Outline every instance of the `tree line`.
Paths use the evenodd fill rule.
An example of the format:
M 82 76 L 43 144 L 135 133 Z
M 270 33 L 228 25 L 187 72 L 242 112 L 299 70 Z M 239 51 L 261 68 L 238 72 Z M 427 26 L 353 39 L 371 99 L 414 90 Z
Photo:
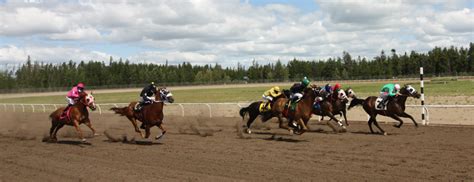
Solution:
M 107 63 L 103 61 L 74 62 L 70 61 L 59 64 L 36 62 L 32 62 L 28 55 L 27 61 L 15 70 L 8 70 L 0 72 L 0 90 L 5 91 L 9 90 L 35 88 L 68 88 L 80 81 L 90 86 L 101 87 L 141 86 L 152 81 L 165 85 L 213 84 L 217 83 L 278 81 L 299 80 L 305 76 L 315 80 L 363 79 L 406 77 L 417 77 L 419 73 L 419 68 L 422 64 L 426 76 L 473 75 L 474 71 L 474 43 L 470 43 L 469 48 L 457 47 L 436 47 L 426 53 L 418 53 L 414 51 L 399 54 L 393 49 L 388 53 L 381 51 L 380 55 L 370 59 L 360 57 L 354 58 L 347 52 L 343 52 L 342 57 L 329 58 L 325 60 L 318 60 L 310 61 L 293 59 L 285 65 L 279 60 L 274 63 L 263 64 L 253 61 L 251 65 L 246 67 L 237 62 L 236 67 L 223 67 L 219 64 L 207 65 L 193 65 L 188 62 L 176 65 L 160 64 L 132 63 L 128 60 L 115 60 L 111 57 Z

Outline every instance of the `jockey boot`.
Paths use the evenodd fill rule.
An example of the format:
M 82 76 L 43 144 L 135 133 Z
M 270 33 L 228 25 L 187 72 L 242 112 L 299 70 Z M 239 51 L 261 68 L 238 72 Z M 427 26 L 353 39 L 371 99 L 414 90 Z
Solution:
M 270 111 L 271 109 L 269 100 L 268 103 L 267 101 L 264 107 L 264 111 L 267 112 L 265 111 Z
M 143 105 L 141 102 L 139 103 L 135 106 L 134 110 L 137 112 L 141 111 L 141 110 L 143 106 L 141 105 Z

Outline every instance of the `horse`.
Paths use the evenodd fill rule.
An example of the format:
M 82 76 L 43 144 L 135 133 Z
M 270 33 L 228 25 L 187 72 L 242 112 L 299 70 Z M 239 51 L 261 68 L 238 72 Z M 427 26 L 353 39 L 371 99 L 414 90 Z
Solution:
M 399 118 L 402 117 L 410 118 L 413 122 L 416 128 L 418 125 L 412 116 L 405 112 L 405 103 L 408 97 L 420 98 L 420 94 L 410 85 L 404 85 L 400 90 L 400 94 L 389 101 L 387 105 L 386 110 L 376 110 L 376 101 L 378 97 L 374 96 L 370 96 L 364 100 L 365 99 L 360 99 L 354 98 L 351 102 L 348 108 L 349 110 L 353 107 L 358 105 L 362 105 L 364 109 L 369 116 L 368 124 L 372 135 L 374 132 L 372 128 L 372 123 L 383 133 L 381 134 L 388 135 L 378 124 L 376 117 L 379 114 L 385 116 L 390 117 L 400 122 L 397 126 L 395 123 L 394 127 L 400 128 L 404 122 Z
M 246 129 L 245 131 L 249 134 L 251 133 L 250 126 L 259 115 L 263 116 L 261 118 L 262 122 L 265 122 L 269 120 L 274 117 L 277 117 L 279 121 L 279 127 L 285 129 L 290 129 L 285 125 L 283 123 L 283 118 L 282 113 L 284 109 L 285 105 L 285 104 L 288 100 L 288 90 L 284 90 L 284 94 L 281 94 L 277 97 L 276 97 L 271 105 L 271 109 L 270 111 L 260 112 L 260 105 L 264 102 L 262 101 L 257 101 L 250 104 L 249 106 L 241 108 L 239 112 L 240 116 L 244 119 L 245 114 L 248 113 L 249 117 L 246 124 Z
M 149 138 L 150 134 L 150 127 L 157 126 L 163 132 L 154 138 L 158 140 L 166 133 L 166 129 L 162 126 L 164 116 L 163 112 L 164 102 L 174 103 L 174 99 L 171 92 L 167 89 L 163 87 L 159 89 L 159 97 L 154 99 L 153 103 L 143 107 L 140 112 L 135 111 L 134 109 L 137 103 L 136 101 L 132 102 L 126 107 L 112 107 L 110 110 L 114 111 L 115 113 L 128 118 L 131 122 L 134 127 L 135 131 L 143 138 Z M 145 136 L 139 129 L 137 124 L 137 120 L 143 123 L 142 127 L 143 126 L 145 130 Z
M 333 96 L 334 99 L 332 104 L 333 106 L 333 115 L 339 114 L 339 116 L 340 118 L 344 117 L 345 122 L 346 126 L 350 126 L 349 125 L 347 121 L 347 116 L 346 118 L 347 111 L 346 106 L 349 101 L 348 98 L 356 98 L 355 92 L 354 92 L 352 88 L 347 88 L 347 89 L 343 91 L 339 91 L 339 93 L 334 93 Z M 321 116 L 320 121 L 324 120 L 324 116 Z M 343 120 L 339 118 L 339 125 L 341 125 L 341 123 L 340 122 Z M 316 110 L 313 114 L 318 115 Z M 340 95 L 343 94 L 345 95 Z
M 89 113 L 87 109 L 88 107 L 92 110 L 96 110 L 95 100 L 92 94 L 88 94 L 84 92 L 82 92 L 79 97 L 78 102 L 69 108 L 68 114 L 66 118 L 61 118 L 61 116 L 65 108 L 66 107 L 61 107 L 57 109 L 49 115 L 52 125 L 49 132 L 51 141 L 57 141 L 57 134 L 58 130 L 62 128 L 65 125 L 69 125 L 74 126 L 77 132 L 79 137 L 83 142 L 87 142 L 83 135 L 82 131 L 79 126 L 80 124 L 85 123 L 92 131 L 94 136 L 97 135 L 95 130 L 91 123 L 89 117 Z
M 313 106 L 313 114 L 322 116 L 321 121 L 325 115 L 326 116 L 331 117 L 329 121 L 333 120 L 338 123 L 339 126 L 344 128 L 349 125 L 348 124 L 346 114 L 346 103 L 348 103 L 348 99 L 346 95 L 344 90 L 341 90 L 337 93 L 335 93 L 328 98 L 320 102 L 320 107 L 318 108 L 314 108 Z M 341 120 L 337 120 L 334 115 L 336 115 L 337 114 L 342 115 L 344 117 L 346 126 L 342 124 Z M 327 124 L 336 131 L 336 129 L 328 122 Z
M 295 127 L 297 130 L 294 132 L 299 135 L 303 134 L 304 132 L 308 130 L 307 126 L 306 126 L 308 122 L 312 115 L 314 101 L 319 94 L 319 91 L 317 86 L 311 85 L 311 87 L 308 87 L 304 89 L 304 93 L 302 99 L 298 102 L 294 111 L 289 111 L 288 115 L 289 123 L 290 127 Z M 293 121 L 295 121 L 299 124 L 297 126 L 293 125 Z

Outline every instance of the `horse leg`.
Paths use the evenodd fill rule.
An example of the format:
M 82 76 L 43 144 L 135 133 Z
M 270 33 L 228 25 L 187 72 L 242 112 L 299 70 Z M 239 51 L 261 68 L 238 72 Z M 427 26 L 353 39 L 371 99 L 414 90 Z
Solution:
M 376 127 L 381 131 L 383 135 L 387 135 L 387 134 L 379 125 L 375 118 L 374 117 L 374 121 L 373 121 Z
M 325 112 L 324 116 L 325 115 L 329 117 L 330 117 L 330 119 L 327 123 L 328 126 L 332 128 L 334 132 L 338 132 L 336 127 L 335 129 L 330 123 L 332 119 L 333 120 L 341 127 L 345 128 L 345 126 L 336 118 L 335 117 L 331 112 Z
M 370 116 L 369 120 L 368 121 L 369 128 L 371 133 L 374 134 L 374 132 L 372 126 L 373 122 L 375 117 Z
M 159 130 L 162 130 L 161 134 L 155 137 L 156 141 L 157 140 L 163 137 L 166 132 L 166 130 L 163 126 L 161 121 L 160 124 L 156 125 L 161 129 Z
M 346 113 L 345 109 L 344 111 L 341 111 L 345 121 L 346 126 L 349 126 L 347 119 Z
M 145 130 L 146 134 L 145 132 L 145 138 L 149 138 L 150 134 L 150 126 L 148 125 L 145 126 Z
M 251 125 L 258 116 L 258 113 L 255 113 L 249 112 L 249 118 L 246 125 L 247 126 L 246 133 L 250 134 L 251 132 L 250 127 Z
M 53 136 L 54 131 L 55 131 L 59 124 L 59 122 L 53 119 L 51 123 L 52 123 L 52 125 L 50 129 L 49 136 L 50 134 L 50 139 L 54 139 Z
M 82 131 L 79 126 L 79 122 L 77 120 L 73 120 L 73 123 L 77 133 L 78 133 L 79 137 L 80 138 L 82 142 L 86 142 L 86 140 L 83 135 Z
M 308 129 L 303 120 L 303 118 L 302 120 L 301 118 L 296 121 L 303 127 L 301 133 L 298 134 L 300 135 L 304 133 L 304 132 L 308 130 Z
M 144 134 L 139 130 L 136 119 L 132 117 L 128 117 L 127 115 L 127 117 L 131 122 L 134 127 L 136 132 L 139 134 L 140 134 L 141 137 L 144 138 Z
M 400 122 L 399 123 L 398 125 L 396 124 L 392 126 L 399 128 L 403 125 L 403 122 L 399 117 L 394 114 L 388 116 L 390 117 Z
M 91 122 L 89 118 L 88 117 L 85 121 L 86 126 L 90 128 L 93 133 L 93 136 L 99 136 L 99 134 L 97 134 L 95 129 L 91 124 Z
M 406 117 L 411 119 L 413 122 L 416 128 L 417 126 L 418 128 L 418 125 L 416 121 L 415 121 L 413 117 L 405 112 L 404 113 L 397 115 L 401 117 Z
M 60 129 L 66 124 L 62 123 L 59 122 L 55 129 L 53 133 L 53 140 L 56 141 L 57 141 L 57 133 L 59 130 Z

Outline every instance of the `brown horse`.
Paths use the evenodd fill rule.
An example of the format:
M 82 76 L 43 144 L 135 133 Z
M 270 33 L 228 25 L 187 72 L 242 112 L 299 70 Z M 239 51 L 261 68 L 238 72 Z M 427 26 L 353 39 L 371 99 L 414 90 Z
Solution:
M 80 124 L 85 123 L 92 131 L 95 136 L 97 131 L 92 127 L 87 108 L 88 106 L 91 110 L 95 110 L 96 108 L 94 97 L 90 94 L 84 92 L 81 93 L 77 103 L 70 107 L 69 113 L 69 117 L 62 119 L 61 116 L 65 108 L 65 107 L 58 108 L 58 109 L 51 113 L 49 117 L 51 118 L 52 125 L 49 133 L 51 141 L 57 141 L 57 137 L 56 137 L 58 130 L 62 128 L 65 125 L 69 125 L 74 126 L 77 132 L 79 137 L 83 142 L 87 142 L 83 135 L 82 131 L 79 126 Z
M 400 122 L 398 125 L 393 125 L 398 128 L 402 127 L 403 122 L 399 117 L 406 117 L 411 119 L 416 127 L 418 127 L 417 123 L 412 116 L 405 112 L 405 103 L 408 97 L 420 98 L 420 94 L 410 85 L 406 85 L 400 89 L 400 94 L 389 101 L 387 105 L 387 110 L 377 110 L 375 102 L 376 102 L 377 98 L 376 96 L 370 96 L 364 100 L 355 98 L 352 100 L 348 109 L 350 109 L 355 106 L 359 105 L 363 105 L 364 109 L 370 118 L 368 121 L 368 123 L 371 133 L 375 133 L 372 128 L 372 123 L 383 133 L 381 134 L 388 135 L 378 124 L 376 117 L 378 114 L 390 117 Z
M 307 126 L 306 126 L 308 122 L 312 115 L 314 101 L 316 97 L 317 97 L 319 92 L 318 88 L 312 85 L 311 87 L 305 88 L 304 93 L 302 99 L 298 102 L 294 111 L 289 111 L 288 116 L 289 121 L 289 125 L 296 128 L 297 129 L 295 133 L 300 135 L 304 133 L 304 132 L 308 130 Z M 297 122 L 298 126 L 293 125 L 293 121 Z M 300 127 L 302 128 L 297 128 Z
M 339 91 L 339 93 L 333 93 L 333 98 L 332 102 L 333 108 L 332 114 L 335 115 L 339 114 L 341 118 L 343 117 L 345 122 L 345 126 L 349 126 L 347 119 L 347 111 L 346 106 L 349 101 L 348 98 L 356 98 L 355 92 L 351 89 L 353 88 L 347 88 L 349 89 Z M 341 127 L 342 125 L 342 119 L 338 119 L 338 123 Z M 319 109 L 315 108 L 314 114 L 319 115 L 317 110 Z M 321 116 L 321 120 L 324 120 L 324 116 Z
M 261 113 L 259 108 L 263 101 L 257 101 L 250 104 L 249 106 L 241 108 L 239 112 L 240 116 L 244 119 L 245 114 L 248 113 L 249 117 L 246 124 L 246 129 L 245 131 L 250 134 L 251 133 L 250 126 L 259 115 L 263 116 L 261 118 L 262 122 L 265 122 L 269 120 L 274 117 L 277 117 L 279 121 L 279 127 L 285 129 L 290 129 L 287 127 L 288 126 L 283 124 L 283 118 L 282 113 L 284 109 L 285 105 L 285 104 L 288 100 L 288 98 L 286 94 L 282 94 L 277 97 L 276 97 L 271 105 L 271 111 L 262 112 Z M 284 90 L 285 93 L 288 90 Z
M 166 129 L 162 126 L 164 116 L 163 111 L 164 102 L 174 103 L 174 99 L 171 92 L 165 88 L 159 88 L 159 97 L 155 98 L 155 102 L 151 104 L 144 106 L 140 112 L 136 112 L 134 109 L 137 103 L 138 102 L 132 102 L 126 107 L 119 108 L 115 107 L 111 108 L 116 114 L 120 114 L 122 116 L 126 116 L 131 122 L 134 127 L 136 132 L 139 133 L 142 138 L 148 138 L 150 135 L 150 128 L 154 126 L 158 127 L 162 130 L 161 134 L 155 137 L 155 139 L 159 139 L 166 133 Z M 137 124 L 137 120 L 143 123 L 145 131 L 145 137 L 140 130 Z

